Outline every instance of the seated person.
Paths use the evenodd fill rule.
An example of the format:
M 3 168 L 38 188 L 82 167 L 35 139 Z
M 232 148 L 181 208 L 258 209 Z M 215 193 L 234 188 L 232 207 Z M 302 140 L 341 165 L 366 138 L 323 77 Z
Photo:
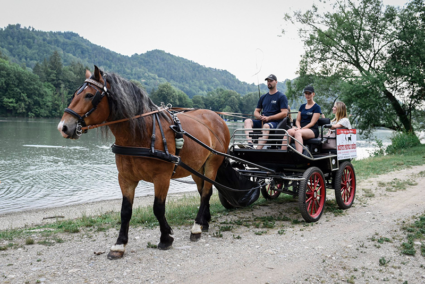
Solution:
M 335 137 L 336 137 L 335 129 L 338 128 L 344 127 L 350 129 L 352 128 L 349 120 L 347 116 L 347 113 L 346 106 L 343 102 L 339 101 L 340 102 L 335 102 L 334 106 L 332 109 L 333 114 L 335 114 L 335 118 L 331 121 L 331 125 L 332 125 L 325 137 L 328 138 L 327 143 L 323 144 L 322 149 L 336 149 L 336 141 Z
M 254 114 L 255 120 L 250 119 L 246 119 L 244 123 L 244 128 L 260 128 L 271 129 L 276 128 L 279 122 L 287 116 L 288 112 L 288 101 L 285 95 L 277 90 L 277 79 L 275 75 L 271 74 L 266 79 L 269 92 L 261 96 L 259 100 L 256 108 Z M 257 149 L 262 149 L 268 138 L 269 131 L 263 130 L 263 136 L 259 140 L 258 144 Z M 250 131 L 245 131 L 247 141 L 249 147 L 253 148 L 252 138 L 248 136 Z M 260 114 L 261 110 L 263 110 L 263 114 Z
M 288 130 L 288 134 L 293 137 L 301 143 L 295 143 L 296 149 L 298 152 L 302 153 L 303 149 L 303 141 L 313 138 L 317 138 L 319 136 L 318 121 L 321 115 L 321 109 L 318 104 L 314 102 L 314 97 L 315 95 L 313 86 L 308 86 L 304 88 L 304 93 L 307 103 L 300 106 L 299 111 L 297 117 L 296 124 L 293 128 Z M 283 150 L 287 150 L 287 145 L 284 145 L 280 148 Z M 291 142 L 288 136 L 288 144 Z
M 346 106 L 343 102 L 339 101 L 335 102 L 334 106 L 332 109 L 333 114 L 335 114 L 335 118 L 331 121 L 332 126 L 330 130 L 338 128 L 343 127 L 350 129 L 352 128 L 349 120 L 347 114 Z

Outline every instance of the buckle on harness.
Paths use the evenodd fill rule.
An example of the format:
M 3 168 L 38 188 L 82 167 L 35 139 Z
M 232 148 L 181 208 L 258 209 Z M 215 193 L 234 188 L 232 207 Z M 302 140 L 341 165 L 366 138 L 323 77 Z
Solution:
M 81 136 L 83 132 L 82 130 L 82 126 L 80 122 L 78 122 L 76 126 L 76 134 L 79 138 Z

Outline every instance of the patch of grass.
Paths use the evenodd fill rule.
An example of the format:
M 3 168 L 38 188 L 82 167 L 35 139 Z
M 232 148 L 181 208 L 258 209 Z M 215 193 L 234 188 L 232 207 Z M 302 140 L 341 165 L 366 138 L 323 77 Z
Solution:
M 220 231 L 218 231 L 214 233 L 213 232 L 212 236 L 218 238 L 222 238 L 223 236 L 221 232 Z
M 158 248 L 158 246 L 154 244 L 153 244 L 150 242 L 147 243 L 147 248 L 154 248 L 154 249 Z
M 415 240 L 425 240 L 425 214 L 420 216 L 413 219 L 413 223 L 408 224 L 401 228 L 406 234 L 406 241 L 401 244 L 401 250 L 403 254 L 415 256 L 416 252 L 415 243 L 414 245 Z M 421 255 L 425 257 L 425 247 L 422 242 L 420 246 Z
M 223 232 L 227 231 L 231 231 L 233 228 L 233 226 L 221 226 L 219 230 Z
M 28 245 L 33 245 L 34 243 L 34 239 L 30 238 L 28 238 L 25 240 L 25 244 Z
M 380 238 L 376 241 L 381 244 L 383 244 L 385 242 L 392 242 L 389 238 L 383 237 Z
M 267 233 L 267 231 L 257 231 L 253 233 L 255 233 L 255 235 L 262 235 Z
M 53 246 L 55 243 L 46 239 L 46 240 L 39 241 L 38 244 L 48 246 Z
M 279 235 L 283 235 L 285 232 L 285 230 L 283 229 L 279 230 L 278 233 Z
M 384 257 L 383 257 L 379 259 L 379 265 L 382 266 L 386 266 L 390 261 L 385 259 Z
M 390 172 L 407 168 L 413 166 L 421 165 L 425 164 L 425 145 L 419 145 L 414 147 L 405 149 L 405 150 L 402 154 L 392 155 L 378 156 L 360 160 L 354 160 L 353 165 L 356 171 L 357 180 L 361 180 L 365 179 Z
M 325 210 L 334 214 L 334 216 L 340 216 L 345 214 L 345 211 L 339 208 L 335 200 L 327 200 L 325 203 Z
M 364 194 L 363 195 L 363 196 L 368 197 L 370 198 L 375 196 L 375 194 L 371 192 L 373 191 L 370 189 L 363 189 Z
M 237 236 L 233 235 L 233 239 L 241 239 L 240 235 Z

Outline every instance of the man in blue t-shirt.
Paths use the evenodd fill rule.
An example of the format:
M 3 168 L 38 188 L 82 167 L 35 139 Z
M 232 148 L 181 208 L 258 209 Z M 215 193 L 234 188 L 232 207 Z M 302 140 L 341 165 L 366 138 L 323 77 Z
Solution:
M 244 123 L 244 128 L 252 129 L 253 128 L 274 129 L 282 119 L 283 120 L 288 114 L 288 101 L 285 95 L 277 90 L 277 77 L 271 73 L 266 79 L 269 92 L 260 97 L 256 108 L 254 112 L 254 117 L 257 119 L 246 119 Z M 263 136 L 259 140 L 258 144 L 257 149 L 262 149 L 268 138 L 269 131 L 263 129 Z M 247 136 L 248 146 L 253 148 L 253 145 L 251 137 L 249 137 L 249 131 L 245 131 Z M 261 114 L 261 110 L 264 112 Z

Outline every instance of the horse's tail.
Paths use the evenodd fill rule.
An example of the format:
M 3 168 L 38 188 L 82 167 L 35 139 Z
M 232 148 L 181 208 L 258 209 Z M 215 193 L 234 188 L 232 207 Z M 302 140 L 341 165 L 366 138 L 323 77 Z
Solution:
M 216 182 L 226 186 L 224 187 L 217 185 L 215 186 L 222 196 L 234 207 L 244 207 L 249 205 L 255 202 L 259 197 L 261 185 L 256 182 L 251 181 L 249 177 L 240 174 L 231 164 L 228 158 L 225 158 L 219 168 L 217 173 Z M 230 188 L 234 190 L 230 190 Z

